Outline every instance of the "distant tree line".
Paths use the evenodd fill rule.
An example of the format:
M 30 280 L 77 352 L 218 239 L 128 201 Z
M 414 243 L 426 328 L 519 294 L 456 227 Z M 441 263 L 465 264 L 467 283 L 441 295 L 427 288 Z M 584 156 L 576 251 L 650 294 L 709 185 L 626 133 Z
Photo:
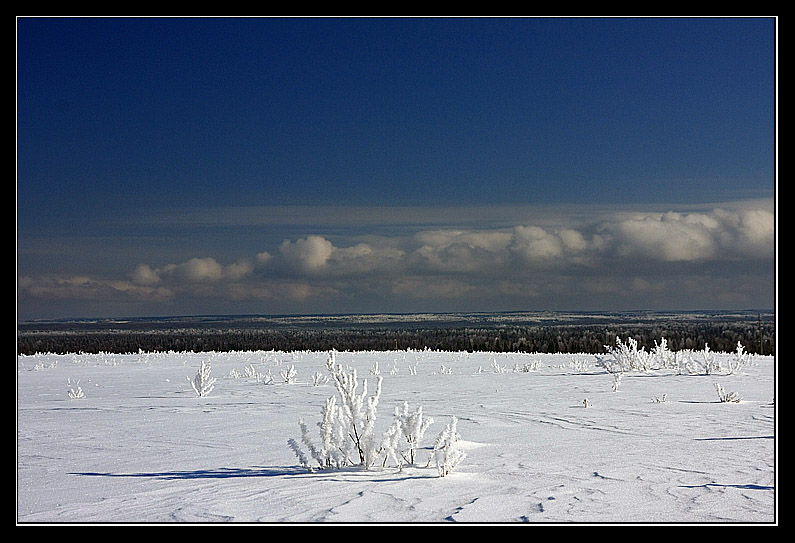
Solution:
M 561 353 L 605 353 L 605 345 L 615 345 L 616 337 L 636 339 L 640 346 L 650 349 L 664 337 L 672 350 L 703 349 L 707 344 L 712 351 L 733 352 L 739 341 L 750 353 L 775 354 L 775 327 L 772 321 L 746 322 L 687 322 L 665 321 L 658 323 L 612 324 L 457 327 L 367 327 L 247 329 L 225 329 L 193 328 L 137 330 L 25 330 L 17 332 L 17 354 L 100 352 L 117 353 L 183 351 L 203 352 L 212 351 L 323 351 L 330 350 L 347 351 L 422 350 Z

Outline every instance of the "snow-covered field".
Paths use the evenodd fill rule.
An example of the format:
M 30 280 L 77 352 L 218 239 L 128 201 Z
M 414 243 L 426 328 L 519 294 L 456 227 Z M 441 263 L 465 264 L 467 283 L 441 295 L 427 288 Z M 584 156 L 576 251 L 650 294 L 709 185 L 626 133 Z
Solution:
M 383 381 L 374 432 L 385 433 L 404 402 L 435 420 L 421 441 L 414 466 L 307 470 L 287 443 L 292 438 L 304 448 L 298 422 L 302 417 L 319 443 L 318 424 L 327 399 L 339 395 L 332 382 L 314 383 L 312 375 L 328 376 L 326 352 L 147 353 L 18 356 L 17 381 L 17 523 L 193 523 L 230 522 L 347 523 L 777 523 L 775 361 L 773 356 L 751 356 L 740 369 L 728 370 L 733 353 L 715 354 L 722 371 L 662 369 L 626 371 L 618 384 L 593 355 L 396 351 L 388 352 L 336 352 L 336 364 L 357 370 L 360 389 L 366 379 L 372 397 L 378 372 Z M 455 416 L 460 440 L 454 445 L 467 456 L 444 478 L 430 458 L 436 437 Z M 210 394 L 200 397 L 190 384 L 204 360 L 216 380 Z M 716 384 L 740 397 L 740 402 L 719 401 Z M 288 383 L 280 373 L 295 368 L 294 382 Z M 69 397 L 82 390 L 83 398 Z

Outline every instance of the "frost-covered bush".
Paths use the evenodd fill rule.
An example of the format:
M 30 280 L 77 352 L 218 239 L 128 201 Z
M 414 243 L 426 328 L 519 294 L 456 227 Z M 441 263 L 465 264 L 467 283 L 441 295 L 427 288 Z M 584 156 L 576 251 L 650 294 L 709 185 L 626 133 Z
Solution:
M 274 379 L 271 373 L 271 371 L 269 367 L 267 371 L 265 374 L 261 374 L 260 378 L 260 382 L 261 382 L 266 385 L 269 385 L 274 383 Z
M 68 391 L 68 397 L 71 399 L 81 399 L 86 398 L 82 389 L 79 385 L 79 380 L 73 385 L 77 388 L 70 388 Z M 71 387 L 71 379 L 67 379 L 67 385 Z
M 701 362 L 705 374 L 709 375 L 722 373 L 723 369 L 721 363 L 716 357 L 714 353 L 710 351 L 708 343 L 706 344 L 704 349 L 700 353 L 702 359 Z
M 324 385 L 328 383 L 328 377 L 319 372 L 315 372 L 312 376 L 312 384 L 316 387 Z
M 617 392 L 619 388 L 623 375 L 624 375 L 622 371 L 617 373 L 613 373 L 614 382 L 612 386 L 612 390 L 613 392 Z
M 638 347 L 636 339 L 629 338 L 625 344 L 617 337 L 615 346 L 604 345 L 610 357 L 598 357 L 596 364 L 610 373 L 617 374 L 633 371 L 648 372 L 654 370 L 667 369 L 676 370 L 679 374 L 702 375 L 733 374 L 749 363 L 750 357 L 739 341 L 735 351 L 730 358 L 718 357 L 710 348 L 708 344 L 700 351 L 685 350 L 676 352 L 669 349 L 665 338 L 661 339 L 660 343 L 655 342 L 654 348 L 650 351 Z
M 432 454 L 429 460 L 429 464 L 434 461 L 440 477 L 446 476 L 466 457 L 466 453 L 460 449 L 459 445 L 460 435 L 457 431 L 457 418 L 453 415 L 450 421 L 437 437 L 434 445 Z
M 192 381 L 189 376 L 188 379 L 197 395 L 201 397 L 208 396 L 213 389 L 216 378 L 211 377 L 211 365 L 202 360 L 200 367 Z
M 337 392 L 336 396 L 329 397 L 321 410 L 321 420 L 318 424 L 319 440 L 310 435 L 309 428 L 303 420 L 298 420 L 301 431 L 301 442 L 308 452 L 308 456 L 295 439 L 289 439 L 288 443 L 302 465 L 312 471 L 316 469 L 335 469 L 357 465 L 367 469 L 377 465 L 385 467 L 390 461 L 401 470 L 405 464 L 414 464 L 419 443 L 433 420 L 424 416 L 420 406 L 411 412 L 406 401 L 401 409 L 396 408 L 394 418 L 388 429 L 379 436 L 375 431 L 377 408 L 381 393 L 382 377 L 378 375 L 375 393 L 368 396 L 368 387 L 366 379 L 360 388 L 356 370 L 337 365 L 333 351 L 325 365 Z
M 253 378 L 259 381 L 261 377 L 260 373 L 256 369 L 252 363 L 251 365 L 244 367 L 244 376 L 247 378 Z
M 737 373 L 742 368 L 749 363 L 750 355 L 744 351 L 743 345 L 739 341 L 735 351 L 729 358 L 723 357 L 723 360 L 710 350 L 709 345 L 705 345 L 704 349 L 700 351 L 693 351 L 687 350 L 677 354 L 677 360 L 679 372 L 692 375 L 724 375 Z M 723 366 L 723 361 L 727 361 L 727 366 Z
M 715 382 L 715 388 L 718 396 L 721 403 L 740 403 L 741 399 L 736 392 L 728 392 L 719 384 Z
M 587 370 L 587 361 L 579 359 L 571 359 L 569 363 L 569 368 L 573 371 L 577 372 L 581 372 Z
M 491 365 L 494 372 L 495 373 L 508 373 L 509 370 L 508 370 L 507 366 L 501 366 L 497 363 L 496 359 L 492 359 Z
M 280 374 L 285 383 L 291 384 L 296 382 L 297 372 L 293 364 L 289 368 L 285 368 L 280 371 Z
M 409 413 L 409 407 L 408 402 L 404 402 L 402 409 L 396 407 L 395 412 L 395 417 L 398 423 L 397 426 L 408 444 L 408 458 L 405 459 L 409 465 L 415 464 L 416 451 L 427 429 L 433 422 L 432 418 L 423 416 L 422 407 L 420 406 L 413 412 Z
M 626 344 L 622 343 L 621 339 L 617 337 L 615 347 L 605 345 L 606 350 L 612 355 L 616 363 L 623 372 L 636 371 L 647 372 L 654 368 L 653 364 L 654 356 L 643 348 L 638 349 L 638 342 L 633 338 L 629 338 Z
M 522 366 L 518 367 L 518 371 L 527 373 L 528 372 L 535 372 L 539 370 L 545 366 L 542 361 L 538 360 L 534 360 L 524 363 Z M 516 367 L 514 371 L 517 371 Z
M 670 350 L 667 345 L 667 340 L 663 337 L 658 345 L 655 339 L 655 347 L 653 348 L 651 353 L 656 367 L 662 369 L 673 369 L 677 368 L 677 357 L 675 352 Z
M 743 345 L 738 341 L 735 352 L 731 354 L 733 355 L 728 361 L 729 366 L 728 371 L 730 374 L 734 374 L 750 363 L 750 353 L 746 352 Z
M 378 402 L 381 392 L 382 377 L 377 377 L 377 388 L 374 395 L 368 397 L 367 381 L 365 379 L 360 393 L 357 374 L 355 369 L 348 371 L 336 364 L 334 353 L 331 353 L 326 365 L 339 396 L 339 405 L 336 396 L 329 397 L 322 410 L 322 419 L 319 425 L 320 431 L 320 444 L 316 446 L 303 420 L 299 421 L 302 441 L 320 469 L 339 468 L 345 466 L 357 464 L 367 468 L 372 467 L 383 450 L 381 441 L 375 437 L 374 430 Z M 307 463 L 307 459 L 296 442 L 291 439 L 289 443 L 303 465 L 310 467 Z

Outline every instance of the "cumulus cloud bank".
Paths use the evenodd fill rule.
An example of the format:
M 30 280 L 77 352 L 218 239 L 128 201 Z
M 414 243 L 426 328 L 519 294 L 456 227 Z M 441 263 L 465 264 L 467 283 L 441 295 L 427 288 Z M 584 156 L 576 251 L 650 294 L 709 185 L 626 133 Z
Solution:
M 436 228 L 379 237 L 346 237 L 315 233 L 287 238 L 277 247 L 266 247 L 226 265 L 209 256 L 158 265 L 140 263 L 125 279 L 103 280 L 86 278 L 20 277 L 19 291 L 33 297 L 67 297 L 119 295 L 149 299 L 172 299 L 187 296 L 234 300 L 286 301 L 359 300 L 364 312 L 367 298 L 376 294 L 382 300 L 459 300 L 461 308 L 490 298 L 520 304 L 525 300 L 607 300 L 636 295 L 636 307 L 644 307 L 644 296 L 670 300 L 672 291 L 684 297 L 699 294 L 700 303 L 716 306 L 732 297 L 734 303 L 758 304 L 761 292 L 769 303 L 775 247 L 775 218 L 770 207 L 749 208 L 604 214 L 588 222 L 534 224 L 532 218 L 512 226 L 481 228 Z M 761 286 L 758 273 L 759 263 L 765 272 Z M 380 306 L 372 310 L 391 310 Z
M 774 217 L 772 212 L 759 209 L 733 212 L 717 209 L 709 213 L 696 213 L 686 214 L 671 212 L 656 214 L 646 214 L 606 224 L 603 230 L 613 242 L 616 254 L 627 257 L 644 258 L 672 262 L 722 260 L 728 260 L 766 256 L 772 256 L 774 240 Z

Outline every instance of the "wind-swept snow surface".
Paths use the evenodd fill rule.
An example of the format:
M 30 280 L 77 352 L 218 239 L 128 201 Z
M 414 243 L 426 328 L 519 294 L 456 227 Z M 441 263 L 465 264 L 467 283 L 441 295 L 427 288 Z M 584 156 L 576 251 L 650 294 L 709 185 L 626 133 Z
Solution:
M 314 522 L 345 523 L 509 523 L 776 523 L 776 448 L 775 359 L 771 356 L 749 356 L 740 367 L 730 365 L 735 353 L 711 353 L 713 366 L 634 370 L 611 374 L 595 355 L 440 352 L 428 351 L 336 352 L 336 364 L 355 370 L 374 392 L 377 377 L 383 378 L 374 432 L 385 434 L 406 402 L 434 420 L 416 447 L 414 464 L 310 470 L 302 466 L 288 440 L 301 444 L 300 419 L 316 437 L 324 405 L 337 392 L 326 371 L 329 352 L 268 352 L 39 355 L 17 357 L 17 519 L 18 523 Z M 455 445 L 464 458 L 443 478 L 431 458 L 435 439 L 455 416 L 459 438 Z M 200 397 L 190 384 L 203 362 L 211 368 L 214 388 Z M 741 399 L 722 402 L 715 385 Z

